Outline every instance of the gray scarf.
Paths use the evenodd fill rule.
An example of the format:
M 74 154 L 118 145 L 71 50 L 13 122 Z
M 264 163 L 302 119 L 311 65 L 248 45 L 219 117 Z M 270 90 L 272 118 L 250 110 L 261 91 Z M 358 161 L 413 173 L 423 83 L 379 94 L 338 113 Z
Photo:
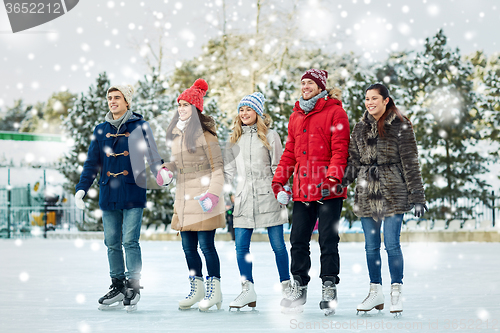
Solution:
M 323 98 L 328 95 L 328 92 L 325 90 L 313 97 L 308 100 L 304 100 L 302 96 L 300 97 L 299 102 L 300 107 L 305 113 L 306 114 L 312 110 L 313 110 L 315 106 L 317 101 L 321 98 Z
M 124 115 L 123 115 L 119 118 L 115 120 L 112 115 L 111 111 L 108 112 L 105 117 L 105 120 L 110 123 L 113 127 L 117 128 L 117 133 L 119 133 L 120 127 L 126 122 L 127 122 L 132 115 L 133 113 L 129 108 Z

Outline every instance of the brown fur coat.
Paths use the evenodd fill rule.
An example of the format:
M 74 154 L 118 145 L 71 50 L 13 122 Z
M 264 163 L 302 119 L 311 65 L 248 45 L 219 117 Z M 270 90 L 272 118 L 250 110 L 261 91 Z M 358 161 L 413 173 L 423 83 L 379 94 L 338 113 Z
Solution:
M 366 111 L 361 120 L 355 125 L 350 142 L 348 163 L 343 180 L 343 185 L 349 185 L 357 178 L 355 193 L 355 203 L 353 210 L 357 217 L 371 217 L 379 221 L 387 216 L 406 213 L 417 203 L 425 203 L 424 190 L 419 165 L 416 141 L 411 123 L 406 119 L 402 120 L 392 112 L 385 120 L 385 134 L 383 138 L 378 136 L 377 121 Z

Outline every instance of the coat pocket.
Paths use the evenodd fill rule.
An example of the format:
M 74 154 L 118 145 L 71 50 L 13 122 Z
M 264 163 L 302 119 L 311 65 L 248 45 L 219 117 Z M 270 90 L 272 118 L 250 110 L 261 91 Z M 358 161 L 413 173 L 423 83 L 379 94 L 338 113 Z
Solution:
M 234 205 L 233 216 L 240 216 L 241 214 L 242 208 L 241 210 L 242 198 L 242 191 L 241 191 L 235 195 L 234 201 Z
M 267 187 L 257 188 L 256 190 L 257 198 L 256 202 L 258 206 L 259 213 L 264 213 L 275 212 L 280 210 L 280 206 L 278 202 L 275 198 L 271 186 L 265 186 Z

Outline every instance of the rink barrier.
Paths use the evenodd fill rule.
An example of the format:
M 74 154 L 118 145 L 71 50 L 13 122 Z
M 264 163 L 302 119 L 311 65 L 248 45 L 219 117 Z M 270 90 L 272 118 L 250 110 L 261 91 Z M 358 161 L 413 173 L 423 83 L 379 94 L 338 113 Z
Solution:
M 401 232 L 401 242 L 493 242 L 500 242 L 500 231 L 495 230 L 489 231 L 441 231 L 433 232 L 423 231 Z M 55 239 L 103 239 L 103 232 L 90 232 L 64 233 L 54 232 L 48 234 L 46 238 Z M 181 237 L 175 233 L 170 233 L 162 232 L 160 233 L 141 233 L 140 241 L 180 241 Z M 340 242 L 364 242 L 364 235 L 361 233 L 355 233 L 349 234 L 340 234 Z M 252 236 L 252 241 L 259 242 L 269 242 L 267 234 L 254 233 Z M 231 241 L 231 235 L 228 233 L 216 233 L 215 238 L 216 241 Z M 312 240 L 318 242 L 318 234 L 312 234 Z M 289 242 L 290 234 L 284 234 L 285 241 Z

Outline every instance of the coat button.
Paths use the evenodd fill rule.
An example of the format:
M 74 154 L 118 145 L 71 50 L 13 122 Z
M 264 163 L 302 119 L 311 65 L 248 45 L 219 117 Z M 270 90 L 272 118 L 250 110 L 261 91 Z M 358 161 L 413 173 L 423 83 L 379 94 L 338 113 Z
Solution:
M 305 173 L 302 175 L 305 177 L 308 175 Z
M 306 151 L 303 151 L 303 154 L 306 154 Z
M 304 129 L 303 132 L 306 133 L 306 129 Z
M 304 195 L 304 198 L 307 198 L 307 195 Z

